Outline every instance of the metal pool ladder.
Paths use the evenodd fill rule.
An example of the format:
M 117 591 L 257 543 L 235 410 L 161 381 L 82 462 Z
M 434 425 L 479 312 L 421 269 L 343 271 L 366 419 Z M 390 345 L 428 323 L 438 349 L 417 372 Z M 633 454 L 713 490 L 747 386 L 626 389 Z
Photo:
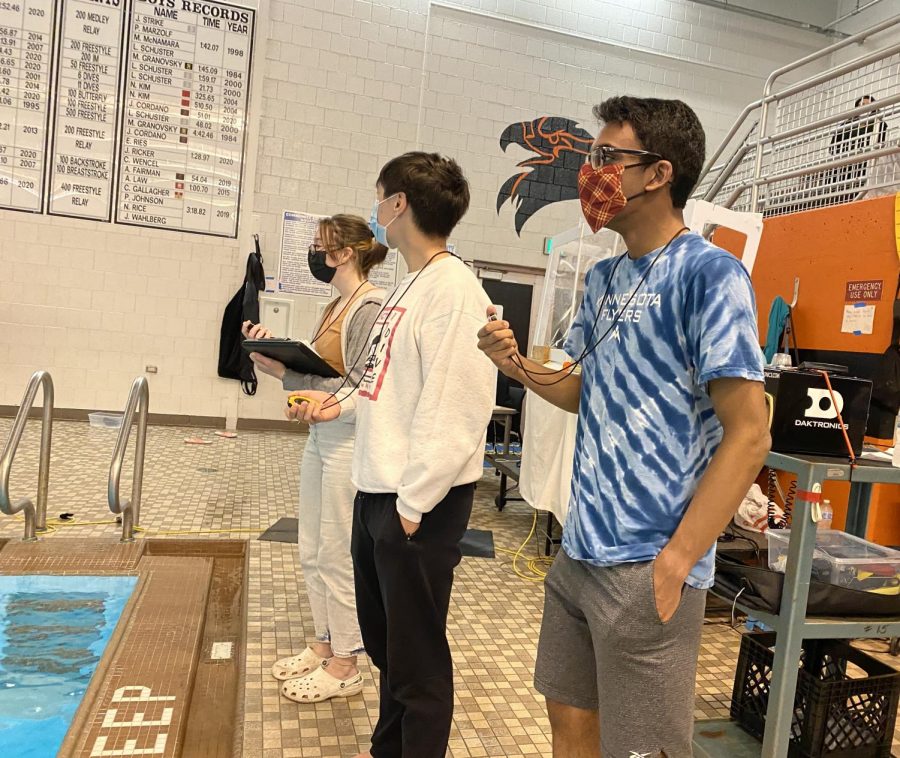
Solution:
M 145 377 L 139 377 L 133 382 L 128 398 L 121 427 L 119 432 L 110 467 L 108 483 L 108 504 L 111 512 L 122 517 L 122 533 L 121 542 L 134 542 L 134 528 L 138 526 L 139 522 L 149 400 L 149 386 Z M 132 426 L 136 413 L 138 413 L 131 498 L 123 500 L 120 495 L 120 477 Z
M 52 423 L 54 399 L 54 389 L 52 379 L 47 371 L 37 371 L 32 376 L 27 386 L 24 397 L 14 421 L 12 429 L 0 459 L 0 511 L 8 515 L 23 513 L 25 521 L 24 541 L 29 542 L 37 541 L 36 532 L 46 532 L 46 518 L 52 432 Z M 37 503 L 26 497 L 14 503 L 9 498 L 9 481 L 12 464 L 38 390 L 43 387 L 43 401 Z

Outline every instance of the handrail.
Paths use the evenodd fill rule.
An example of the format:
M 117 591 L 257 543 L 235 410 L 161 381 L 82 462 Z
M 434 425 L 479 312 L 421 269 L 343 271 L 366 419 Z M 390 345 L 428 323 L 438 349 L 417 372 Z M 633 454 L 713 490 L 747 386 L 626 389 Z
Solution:
M 770 94 L 769 86 L 778 78 L 784 74 L 802 67 L 821 58 L 829 56 L 841 49 L 860 42 L 891 27 L 900 23 L 900 16 L 894 16 L 887 19 L 818 51 L 812 53 L 796 61 L 789 63 L 774 71 L 769 76 L 764 96 Z
M 728 163 L 724 165 L 713 183 L 703 192 L 702 199 L 712 201 L 733 174 L 737 167 L 751 150 L 757 149 L 760 145 L 767 146 L 805 134 L 812 134 L 827 126 L 868 114 L 872 110 L 872 106 L 867 104 L 790 129 L 761 138 L 746 142 L 737 149 Z M 900 104 L 900 93 L 883 99 L 879 101 L 879 110 L 883 111 L 893 105 Z M 869 153 L 865 153 L 862 160 L 867 160 L 872 157 Z M 818 164 L 812 169 L 817 170 L 823 168 L 824 164 Z M 856 163 L 861 159 L 857 156 Z
M 747 147 L 757 147 L 760 143 L 766 145 L 785 140 L 808 133 L 813 133 L 825 127 L 838 123 L 855 119 L 860 116 L 868 116 L 871 112 L 873 107 L 870 103 L 807 123 L 802 126 L 796 127 L 764 137 L 759 138 L 759 140 L 747 143 Z M 892 96 L 884 97 L 878 101 L 878 109 L 882 114 L 891 106 L 900 103 L 900 93 Z M 897 52 L 900 52 L 900 45 L 897 45 Z
M 145 377 L 138 377 L 132 384 L 111 462 L 108 483 L 108 500 L 110 511 L 122 517 L 122 535 L 121 542 L 134 542 L 134 529 L 139 523 L 149 399 L 149 386 Z M 134 465 L 131 498 L 123 501 L 120 495 L 120 482 L 121 472 L 136 411 L 138 412 Z
M 722 141 L 707 161 L 706 165 L 702 169 L 697 181 L 698 186 L 716 166 L 714 164 L 722 155 L 727 147 L 738 132 L 746 120 L 748 115 L 761 106 L 761 100 L 756 100 L 745 106 Z M 725 161 L 727 166 L 730 161 Z
M 751 186 L 750 211 L 756 211 L 759 203 L 759 185 L 757 181 L 761 178 L 763 162 L 763 147 L 762 140 L 767 136 L 768 126 L 768 112 L 770 103 L 775 97 L 772 92 L 776 80 L 784 74 L 794 70 L 807 63 L 810 55 L 803 59 L 775 70 L 768 77 L 764 87 L 760 117 L 760 126 L 759 141 L 757 145 L 753 177 L 755 183 Z M 822 83 L 838 74 L 847 72 L 859 67 L 858 61 L 852 61 L 842 66 L 833 67 L 830 71 L 812 79 L 816 83 Z M 856 37 L 862 35 L 861 39 L 888 28 L 900 22 L 900 14 L 859 33 Z M 880 55 L 883 51 L 861 58 L 868 63 L 888 57 L 891 53 Z M 801 90 L 796 86 L 785 89 L 779 96 L 784 97 Z M 843 43 L 848 43 L 854 37 L 848 37 Z
M 14 515 L 23 512 L 25 521 L 24 541 L 29 542 L 37 541 L 36 532 L 46 531 L 46 518 L 51 446 L 52 440 L 52 424 L 54 400 L 54 390 L 51 375 L 45 371 L 37 371 L 32 376 L 28 384 L 7 442 L 0 459 L 0 511 L 8 515 Z M 43 407 L 37 497 L 37 505 L 29 498 L 25 497 L 13 504 L 9 496 L 9 481 L 12 465 L 39 388 L 43 387 Z
M 774 85 L 774 79 L 822 58 L 826 58 L 845 47 L 864 41 L 869 37 L 900 23 L 900 16 L 895 16 L 808 55 L 781 68 L 772 73 L 769 78 Z M 708 160 L 699 177 L 697 182 L 698 186 L 712 169 L 715 163 L 738 132 L 749 115 L 755 110 L 763 106 L 765 98 L 761 98 L 747 105 L 738 116 L 727 134 Z M 804 87 L 812 86 L 812 82 L 805 80 L 795 85 Z M 770 93 L 768 80 L 766 94 Z
M 767 93 L 762 99 L 762 104 L 766 105 L 804 91 L 816 85 L 825 83 L 840 75 L 851 72 L 877 62 L 896 53 L 899 45 L 895 43 L 892 45 L 858 57 L 790 85 L 775 93 Z M 900 14 L 895 18 L 900 24 Z
M 745 144 L 738 149 L 710 187 L 704 194 L 702 199 L 712 201 L 733 173 L 736 168 L 744 159 L 751 149 L 751 145 Z
M 777 182 L 826 171 L 837 168 L 893 155 L 900 155 L 900 146 L 893 146 L 874 151 L 866 152 L 862 158 L 858 155 L 852 155 L 826 162 L 783 173 L 752 179 L 739 185 L 733 189 L 732 193 L 722 205 L 730 209 L 740 196 L 748 189 L 752 189 Z

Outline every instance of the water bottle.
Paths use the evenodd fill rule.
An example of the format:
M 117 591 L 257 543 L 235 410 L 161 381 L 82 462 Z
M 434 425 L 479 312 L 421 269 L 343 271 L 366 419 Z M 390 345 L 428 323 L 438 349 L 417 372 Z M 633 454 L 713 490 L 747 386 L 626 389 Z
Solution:
M 825 499 L 823 502 L 821 508 L 821 519 L 817 525 L 818 530 L 830 530 L 832 526 L 834 512 L 830 500 Z
M 789 353 L 779 353 L 774 354 L 771 364 L 772 367 L 782 369 L 792 367 L 792 360 Z

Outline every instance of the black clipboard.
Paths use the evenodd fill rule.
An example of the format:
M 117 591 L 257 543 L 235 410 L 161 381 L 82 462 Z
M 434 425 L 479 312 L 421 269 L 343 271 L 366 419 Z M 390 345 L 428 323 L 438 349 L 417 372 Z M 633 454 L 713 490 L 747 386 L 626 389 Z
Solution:
M 341 378 L 340 374 L 308 345 L 302 342 L 287 339 L 272 338 L 268 339 L 244 340 L 242 346 L 245 351 L 259 353 L 264 356 L 281 362 L 289 369 L 299 373 L 310 374 L 327 378 Z

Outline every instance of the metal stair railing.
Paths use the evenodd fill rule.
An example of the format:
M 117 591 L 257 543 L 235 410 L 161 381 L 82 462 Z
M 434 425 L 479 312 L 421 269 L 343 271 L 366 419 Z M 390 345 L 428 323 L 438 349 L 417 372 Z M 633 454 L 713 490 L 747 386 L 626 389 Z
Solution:
M 751 191 L 751 207 L 758 207 L 760 200 L 752 198 L 752 192 L 760 187 L 775 183 L 820 173 L 826 170 L 838 169 L 847 166 L 859 164 L 860 160 L 857 154 L 833 160 L 829 162 L 759 178 L 742 183 L 736 187 L 724 202 L 720 203 L 723 207 L 732 208 L 738 199 L 750 188 Z M 865 154 L 867 160 L 876 160 L 880 158 L 888 158 L 900 154 L 900 146 L 894 146 L 870 152 Z M 838 189 L 832 189 L 827 193 L 816 195 L 820 199 L 827 199 L 846 194 L 847 190 Z
M 5 447 L 0 458 L 0 511 L 8 515 L 23 513 L 25 521 L 24 541 L 32 542 L 37 540 L 37 532 L 46 532 L 46 517 L 52 435 L 52 424 L 54 400 L 54 389 L 52 379 L 47 371 L 37 371 L 32 376 L 28 384 Z M 39 388 L 43 388 L 43 399 L 42 422 L 38 482 L 36 504 L 28 496 L 12 503 L 9 493 L 9 482 L 12 465 Z
M 134 542 L 134 530 L 139 524 L 149 399 L 149 386 L 145 377 L 139 377 L 133 382 L 128 398 L 121 427 L 119 432 L 110 467 L 108 483 L 108 500 L 110 511 L 122 518 L 122 533 L 121 542 Z M 132 479 L 131 499 L 122 499 L 120 493 L 120 483 L 121 473 L 132 427 L 137 412 L 137 428 Z
M 750 189 L 749 211 L 758 211 L 765 205 L 759 189 L 789 177 L 803 176 L 852 164 L 840 160 L 810 160 L 808 155 L 799 156 L 794 165 L 771 167 L 763 157 L 779 155 L 786 142 L 800 135 L 810 135 L 810 139 L 822 139 L 822 128 L 845 119 L 862 117 L 872 106 L 846 108 L 827 117 L 812 117 L 777 131 L 772 129 L 770 114 L 771 108 L 799 95 L 815 92 L 817 87 L 846 84 L 846 77 L 858 74 L 860 88 L 868 88 L 872 83 L 871 67 L 897 54 L 900 49 L 897 44 L 886 43 L 877 51 L 864 53 L 853 60 L 835 65 L 776 91 L 776 82 L 785 75 L 827 58 L 840 50 L 865 41 L 877 34 L 900 24 L 900 16 L 895 16 L 776 70 L 768 77 L 762 97 L 746 106 L 735 121 L 728 133 L 708 160 L 699 178 L 695 196 L 713 202 L 721 202 L 720 194 L 726 193 L 731 201 Z M 898 153 L 896 149 L 886 153 L 874 150 L 857 153 L 856 163 Z M 897 100 L 886 83 L 887 95 L 878 99 L 878 108 L 897 104 Z M 894 63 L 888 62 L 882 76 L 890 79 Z M 733 141 L 745 127 L 747 132 L 738 144 Z M 752 128 L 746 127 L 752 114 L 757 118 Z M 836 188 L 834 194 L 847 194 L 848 190 Z M 729 146 L 733 146 L 727 159 L 722 160 Z M 748 175 L 736 177 L 739 168 Z

